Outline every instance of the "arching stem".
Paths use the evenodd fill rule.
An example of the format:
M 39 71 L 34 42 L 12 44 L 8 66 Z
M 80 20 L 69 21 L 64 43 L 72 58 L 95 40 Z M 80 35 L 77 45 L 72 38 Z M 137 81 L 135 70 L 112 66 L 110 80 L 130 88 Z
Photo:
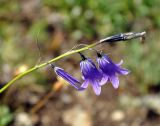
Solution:
M 39 65 L 37 65 L 33 67 L 18 75 L 10 81 L 0 89 L 0 93 L 1 93 L 14 83 L 16 81 L 20 79 L 26 75 L 38 69 L 48 65 L 52 63 L 53 62 L 54 62 L 62 58 L 70 55 L 73 54 L 87 50 L 90 48 L 91 48 L 99 44 L 99 41 L 98 43 L 94 43 L 85 47 L 84 47 L 80 49 L 70 51 L 61 55 L 46 62 Z

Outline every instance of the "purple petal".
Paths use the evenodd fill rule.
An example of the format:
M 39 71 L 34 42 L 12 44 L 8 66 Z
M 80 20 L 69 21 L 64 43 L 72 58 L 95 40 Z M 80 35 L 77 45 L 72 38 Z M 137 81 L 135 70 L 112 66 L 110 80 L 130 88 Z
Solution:
M 124 68 L 119 68 L 118 72 L 119 74 L 126 75 L 130 73 L 130 71 Z
M 101 86 L 107 83 L 109 77 L 107 75 L 103 75 L 103 77 L 99 84 Z
M 101 80 L 102 76 L 102 75 L 95 65 L 91 59 L 87 59 L 85 60 L 80 62 L 81 71 L 85 81 L 87 79 L 92 80 Z
M 86 89 L 88 87 L 89 81 L 87 80 L 85 81 L 84 81 L 82 85 L 81 86 L 81 87 Z
M 57 75 L 61 77 L 72 85 L 75 89 L 79 90 L 80 91 L 85 89 L 81 87 L 80 86 L 81 82 L 72 76 L 68 73 L 63 70 L 63 69 L 58 67 L 54 67 L 54 70 Z
M 122 65 L 123 64 L 123 60 L 120 61 L 120 62 L 116 64 L 118 67 Z
M 82 60 L 80 63 L 81 70 L 82 74 L 82 79 L 83 77 L 84 82 L 81 87 L 83 88 L 87 88 L 88 84 L 90 83 L 92 86 L 96 95 L 99 95 L 101 91 L 101 87 L 100 82 L 102 79 L 103 75 L 101 71 L 98 70 L 96 66 L 92 60 L 88 58 L 89 59 Z
M 101 91 L 101 86 L 98 85 L 100 84 L 96 81 L 94 81 L 93 80 L 92 85 L 94 91 L 97 96 L 100 95 Z
M 90 62 L 95 68 L 96 66 L 92 60 L 93 59 L 88 58 L 88 62 Z
M 107 56 L 109 55 L 104 54 L 103 57 L 104 59 L 102 60 L 107 60 L 105 61 L 109 63 L 113 63 L 112 60 Z
M 112 75 L 111 77 L 110 75 L 110 80 L 114 88 L 117 89 L 119 86 L 119 80 L 117 76 L 116 75 Z

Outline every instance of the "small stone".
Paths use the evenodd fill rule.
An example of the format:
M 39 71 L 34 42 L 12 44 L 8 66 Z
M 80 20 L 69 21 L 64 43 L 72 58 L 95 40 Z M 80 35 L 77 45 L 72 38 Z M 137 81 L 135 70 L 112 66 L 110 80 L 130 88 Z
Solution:
M 123 120 L 125 116 L 124 112 L 120 110 L 118 110 L 114 111 L 111 115 L 111 119 L 114 121 L 122 121 Z
M 32 122 L 29 115 L 28 114 L 23 112 L 24 113 L 19 113 L 16 115 L 15 124 L 17 126 L 33 126 L 32 123 Z
M 143 105 L 144 105 L 149 108 L 154 110 L 155 111 L 159 114 L 160 114 L 160 95 L 147 95 L 142 98 Z
M 92 123 L 90 115 L 84 110 L 80 107 L 79 106 L 75 106 L 77 107 L 74 107 L 64 112 L 63 117 L 63 119 L 64 123 L 65 123 L 72 126 L 92 126 Z
M 62 94 L 61 96 L 61 100 L 66 104 L 71 104 L 72 102 L 73 101 L 71 96 L 67 94 Z

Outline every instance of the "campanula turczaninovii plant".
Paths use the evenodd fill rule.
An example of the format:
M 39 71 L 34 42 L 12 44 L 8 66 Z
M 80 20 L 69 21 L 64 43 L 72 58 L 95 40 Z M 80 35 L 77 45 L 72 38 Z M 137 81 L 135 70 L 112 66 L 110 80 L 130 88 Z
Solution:
M 108 82 L 111 82 L 114 88 L 117 89 L 119 86 L 119 82 L 118 75 L 125 75 L 129 74 L 130 71 L 127 69 L 121 67 L 123 60 L 122 60 L 118 63 L 117 64 L 112 61 L 108 56 L 108 55 L 96 51 L 97 55 L 97 60 L 98 66 L 96 66 L 92 59 L 86 57 L 86 56 L 79 52 L 80 55 L 82 60 L 80 62 L 80 67 L 82 75 L 82 82 L 79 80 L 75 78 L 66 72 L 61 68 L 57 67 L 54 67 L 54 70 L 56 74 L 64 79 L 77 90 L 81 91 L 87 88 L 90 83 L 96 95 L 100 95 L 101 91 L 101 87 Z M 135 33 L 133 37 L 131 32 L 126 34 L 120 34 L 112 36 L 102 40 L 99 41 L 102 42 L 113 42 L 124 41 L 135 37 L 139 37 L 137 33 L 136 35 Z
M 117 64 L 112 61 L 107 55 L 97 51 L 98 50 L 93 49 L 93 47 L 98 45 L 101 44 L 110 43 L 114 42 L 125 41 L 136 38 L 142 38 L 142 40 L 145 38 L 146 32 L 130 32 L 126 33 L 123 33 L 115 35 L 108 37 L 90 45 L 88 45 L 79 49 L 73 49 L 44 63 L 37 65 L 19 74 L 6 84 L 0 89 L 0 94 L 16 81 L 26 75 L 38 69 L 48 65 L 50 64 L 51 66 L 54 70 L 57 75 L 61 77 L 65 80 L 78 91 L 82 91 L 86 89 L 90 83 L 96 95 L 100 95 L 101 91 L 101 87 L 107 83 L 107 82 L 111 82 L 114 88 L 117 89 L 119 86 L 119 82 L 118 75 L 127 75 L 130 71 L 126 69 L 121 67 L 122 61 L 121 62 Z M 76 53 L 79 53 L 81 57 L 80 66 L 81 71 L 82 75 L 82 80 L 84 81 L 81 81 L 77 79 L 61 68 L 52 63 L 62 58 Z M 89 58 L 83 54 L 81 53 L 86 50 L 92 50 L 96 51 L 97 55 L 97 65 L 93 62 L 91 58 Z

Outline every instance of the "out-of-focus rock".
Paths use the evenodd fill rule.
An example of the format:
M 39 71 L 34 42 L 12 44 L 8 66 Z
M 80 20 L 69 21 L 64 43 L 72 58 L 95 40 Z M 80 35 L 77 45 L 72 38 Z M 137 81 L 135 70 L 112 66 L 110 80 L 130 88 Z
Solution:
M 140 98 L 133 97 L 128 95 L 123 95 L 119 97 L 120 104 L 124 107 L 133 107 L 133 108 L 141 106 L 142 102 Z
M 61 14 L 59 13 L 54 13 L 56 12 L 52 13 L 49 15 L 48 15 L 47 19 L 48 23 L 53 25 L 57 25 L 60 24 L 58 25 L 62 24 L 63 18 Z
M 143 106 L 143 108 L 145 107 L 151 109 L 155 111 L 159 114 L 160 114 L 160 95 L 147 95 L 140 97 L 133 97 L 125 95 L 122 95 L 119 99 L 120 102 L 122 106 L 127 107 L 129 107 L 134 108 Z
M 43 118 L 41 120 L 43 125 L 45 126 L 49 126 L 51 123 L 52 119 L 47 115 L 43 115 Z
M 72 126 L 92 126 L 92 123 L 91 118 L 88 112 L 87 114 L 87 111 L 83 110 L 81 107 L 77 106 L 75 107 L 74 107 L 64 112 L 63 117 L 63 119 L 64 123 L 65 123 Z
M 38 11 L 41 6 L 41 1 L 39 0 L 23 0 L 19 3 L 21 3 L 21 9 L 23 14 L 27 17 L 29 17 L 33 19 L 34 18 L 38 15 L 36 14 L 40 11 Z
M 111 115 L 111 119 L 114 121 L 120 121 L 124 119 L 125 117 L 125 115 L 123 111 L 119 110 L 114 110 L 116 111 L 113 111 Z
M 30 116 L 26 113 L 18 113 L 16 116 L 15 121 L 15 125 L 18 126 L 33 126 Z
M 160 96 L 158 95 L 148 95 L 142 98 L 143 105 L 144 105 L 149 108 L 154 110 L 155 111 L 160 115 Z
M 63 102 L 63 103 L 67 104 L 71 104 L 73 101 L 72 97 L 70 95 L 66 94 L 62 94 L 61 97 L 60 97 Z

